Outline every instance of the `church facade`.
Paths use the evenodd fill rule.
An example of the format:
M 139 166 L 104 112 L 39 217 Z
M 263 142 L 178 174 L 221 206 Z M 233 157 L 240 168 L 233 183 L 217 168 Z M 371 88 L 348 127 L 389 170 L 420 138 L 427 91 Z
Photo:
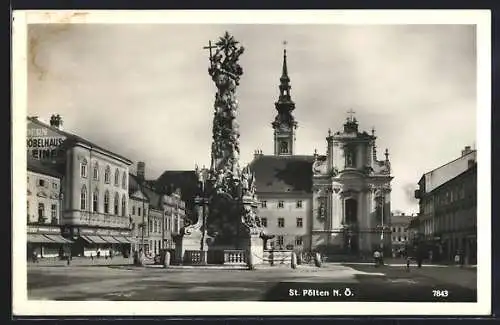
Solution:
M 285 49 L 279 88 L 280 94 L 275 106 L 277 114 L 272 124 L 274 132 L 274 155 L 265 155 L 260 151 L 256 151 L 254 158 L 250 165 L 255 174 L 257 185 L 257 195 L 261 203 L 258 216 L 263 219 L 266 233 L 274 236 L 274 246 L 290 249 L 313 250 L 353 254 L 372 252 L 376 247 L 390 253 L 390 216 L 391 168 L 387 149 L 383 160 L 377 160 L 376 138 L 374 130 L 370 133 L 360 131 L 357 119 L 351 115 L 345 122 L 342 130 L 333 133 L 329 130 L 326 138 L 327 151 L 323 156 L 316 152 L 312 155 L 299 155 L 294 151 L 298 124 L 293 115 L 295 104 L 291 98 L 291 89 Z

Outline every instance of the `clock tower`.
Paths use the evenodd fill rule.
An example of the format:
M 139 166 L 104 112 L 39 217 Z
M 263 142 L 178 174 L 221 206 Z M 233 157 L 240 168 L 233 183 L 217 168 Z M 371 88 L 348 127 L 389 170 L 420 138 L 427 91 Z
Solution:
M 286 47 L 284 51 L 282 73 L 280 80 L 279 90 L 280 92 L 278 100 L 275 104 L 275 107 L 278 112 L 272 124 L 274 131 L 274 155 L 279 156 L 289 156 L 294 155 L 295 143 L 295 135 L 297 126 L 297 122 L 291 112 L 295 109 L 295 104 L 291 99 L 290 91 L 291 87 L 287 69 L 287 60 Z

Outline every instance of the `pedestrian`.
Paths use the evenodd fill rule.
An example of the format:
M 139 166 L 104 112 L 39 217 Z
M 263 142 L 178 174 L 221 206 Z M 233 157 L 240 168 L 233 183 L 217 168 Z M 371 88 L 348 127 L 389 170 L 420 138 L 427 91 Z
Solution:
M 112 259 L 113 255 L 113 253 L 111 249 L 109 251 L 109 258 Z
M 93 256 L 93 253 L 91 253 L 90 255 L 92 262 L 94 258 Z
M 97 259 L 99 259 L 101 254 L 100 249 L 98 249 L 97 252 Z
M 409 272 L 410 270 L 410 261 L 411 263 L 409 255 L 406 259 L 406 271 Z
M 454 261 L 457 266 L 460 264 L 460 255 L 459 251 L 457 251 L 454 257 Z
M 381 253 L 376 249 L 373 254 L 375 267 L 378 267 L 380 264 Z

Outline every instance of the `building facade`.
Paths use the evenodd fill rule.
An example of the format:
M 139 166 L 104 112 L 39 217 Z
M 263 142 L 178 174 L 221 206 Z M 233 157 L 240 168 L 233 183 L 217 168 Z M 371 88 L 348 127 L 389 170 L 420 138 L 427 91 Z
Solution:
M 410 233 L 409 228 L 411 219 L 415 216 L 402 213 L 391 213 L 391 225 L 390 223 L 391 230 L 391 243 L 393 254 L 397 256 L 401 255 L 405 252 L 410 241 Z
M 133 248 L 138 251 L 143 248 L 146 253 L 150 255 L 158 255 L 162 249 L 175 249 L 174 244 L 173 237 L 180 233 L 180 229 L 184 226 L 184 222 L 186 214 L 186 204 L 181 198 L 180 191 L 176 191 L 168 195 L 155 188 L 154 184 L 146 180 L 145 169 L 145 162 L 138 162 L 137 175 L 130 174 L 130 182 L 129 186 L 132 226 L 137 243 Z
M 61 221 L 64 236 L 74 241 L 71 246 L 72 256 L 90 256 L 116 254 L 129 255 L 132 241 L 128 211 L 128 171 L 131 161 L 117 154 L 96 145 L 80 137 L 62 130 L 62 121 L 59 115 L 52 115 L 51 124 L 47 125 L 36 118 L 28 118 L 28 135 L 27 139 L 28 155 L 35 159 L 53 164 L 65 176 L 62 184 L 64 196 Z
M 419 182 L 419 188 L 416 192 L 416 197 L 419 201 L 419 216 L 415 225 L 417 229 L 417 244 L 425 245 L 427 250 L 436 259 L 452 261 L 457 252 L 463 254 L 465 263 L 472 264 L 477 264 L 477 164 L 476 151 L 466 146 L 460 157 L 446 164 L 423 175 Z
M 61 207 L 63 198 L 61 186 L 61 181 L 62 177 L 51 165 L 45 165 L 41 162 L 28 157 L 27 166 L 27 257 L 31 258 L 35 255 L 40 258 L 49 257 L 62 257 L 67 255 L 71 241 L 61 236 Z
M 385 160 L 378 161 L 375 142 L 376 138 L 373 130 L 371 135 L 358 131 L 358 121 L 352 116 L 347 119 L 342 131 L 332 134 L 330 130 L 326 138 L 327 150 L 326 155 L 296 155 L 295 146 L 298 124 L 293 115 L 295 105 L 291 98 L 291 89 L 285 49 L 279 88 L 279 97 L 275 105 L 277 115 L 272 123 L 274 140 L 274 155 L 264 155 L 258 149 L 250 166 L 255 173 L 257 184 L 257 195 L 261 203 L 258 216 L 263 219 L 268 235 L 274 235 L 275 245 L 293 248 L 297 246 L 307 250 L 319 250 L 352 254 L 367 253 L 380 246 L 390 252 L 390 195 L 392 178 L 387 149 L 385 155 Z

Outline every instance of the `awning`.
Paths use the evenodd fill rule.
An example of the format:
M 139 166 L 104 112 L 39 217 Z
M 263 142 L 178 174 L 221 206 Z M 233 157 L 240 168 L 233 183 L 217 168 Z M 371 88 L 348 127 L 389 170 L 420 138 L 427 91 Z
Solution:
M 111 236 L 98 236 L 100 237 L 106 241 L 108 243 L 118 244 L 121 243 L 120 241 L 115 238 Z
M 98 236 L 87 235 L 83 235 L 82 238 L 89 243 L 94 244 L 106 244 L 109 243 L 102 238 Z
M 124 244 L 128 244 L 133 243 L 132 239 L 130 238 L 125 237 L 121 236 L 113 236 L 118 242 Z
M 65 238 L 60 235 L 52 234 L 48 235 L 44 235 L 49 238 L 53 241 L 57 243 L 65 244 L 66 243 L 72 243 L 72 241 Z
M 32 243 L 55 243 L 54 241 L 47 237 L 41 234 L 27 234 L 27 242 Z

